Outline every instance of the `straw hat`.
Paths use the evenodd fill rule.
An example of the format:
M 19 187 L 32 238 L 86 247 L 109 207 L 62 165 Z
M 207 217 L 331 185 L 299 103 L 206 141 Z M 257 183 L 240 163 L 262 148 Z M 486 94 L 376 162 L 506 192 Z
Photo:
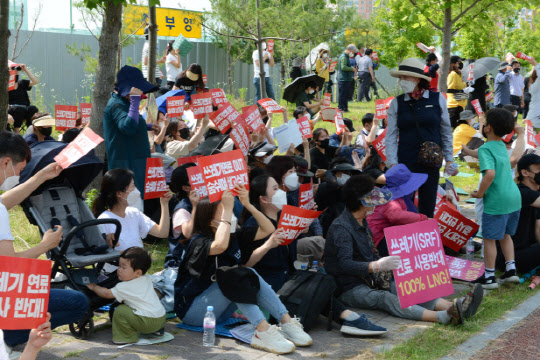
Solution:
M 398 70 L 394 70 L 390 71 L 390 75 L 393 77 L 399 78 L 400 75 L 417 77 L 429 81 L 433 80 L 429 76 L 425 74 L 424 70 L 425 66 L 422 62 L 417 59 L 413 58 L 406 59 L 399 65 Z

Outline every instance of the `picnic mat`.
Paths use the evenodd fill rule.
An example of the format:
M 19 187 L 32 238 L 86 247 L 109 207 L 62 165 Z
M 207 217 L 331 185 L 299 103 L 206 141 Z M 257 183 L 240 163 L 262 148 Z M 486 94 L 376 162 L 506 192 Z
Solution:
M 222 323 L 216 324 L 215 334 L 231 338 L 234 338 L 230 331 L 231 326 L 238 323 L 245 322 L 245 320 L 236 318 L 230 318 Z M 191 326 L 181 323 L 176 326 L 179 328 L 197 332 L 204 332 L 204 327 Z

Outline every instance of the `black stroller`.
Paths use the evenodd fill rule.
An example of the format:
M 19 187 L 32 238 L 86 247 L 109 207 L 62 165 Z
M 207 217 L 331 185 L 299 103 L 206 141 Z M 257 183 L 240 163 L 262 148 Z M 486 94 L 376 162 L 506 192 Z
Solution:
M 90 295 L 85 285 L 89 283 L 99 283 L 100 274 L 104 265 L 118 260 L 120 253 L 108 247 L 98 225 L 111 223 L 116 225 L 115 239 L 119 238 L 122 225 L 115 219 L 95 219 L 92 213 L 82 197 L 82 192 L 103 169 L 103 163 L 91 152 L 66 169 L 56 178 L 46 182 L 26 199 L 21 205 L 30 223 L 38 226 L 41 234 L 57 225 L 61 225 L 65 233 L 59 247 L 48 252 L 47 256 L 53 263 L 51 278 L 63 277 L 62 281 L 52 282 L 51 287 L 73 289 Z M 43 141 L 34 144 L 31 148 L 32 158 L 20 175 L 20 183 L 24 182 L 46 166 L 53 162 L 55 157 L 67 144 L 55 141 Z M 94 332 L 93 311 L 110 302 L 110 300 L 90 298 L 90 310 L 79 322 L 68 325 L 70 330 L 76 338 L 85 339 Z

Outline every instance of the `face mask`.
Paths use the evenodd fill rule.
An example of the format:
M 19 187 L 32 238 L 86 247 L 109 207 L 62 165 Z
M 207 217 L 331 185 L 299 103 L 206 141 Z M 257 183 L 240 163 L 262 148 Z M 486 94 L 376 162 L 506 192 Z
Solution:
M 51 136 L 52 132 L 52 127 L 48 127 L 50 128 L 41 128 L 39 131 L 42 135 L 47 136 Z
M 536 184 L 540 185 L 540 172 L 535 174 L 533 179 Z
M 344 185 L 350 177 L 350 175 L 346 174 L 342 174 L 341 177 L 337 178 L 336 179 L 338 185 L 340 186 L 344 186 Z
M 272 198 L 271 203 L 275 206 L 281 211 L 284 205 L 287 205 L 287 201 L 286 192 L 280 189 L 272 196 Z
M 297 173 L 294 173 L 287 176 L 284 181 L 285 186 L 290 190 L 293 191 L 297 190 L 299 186 L 299 182 Z
M 463 63 L 460 62 L 458 66 L 459 69 L 462 70 L 464 66 Z
M 517 75 L 520 71 L 520 68 L 514 68 L 513 70 Z
M 366 217 L 374 213 L 374 210 L 368 210 L 366 213 Z
M 230 233 L 235 233 L 237 227 L 238 221 L 235 215 L 233 213 L 231 219 Z
M 325 149 L 328 148 L 329 144 L 329 139 L 323 139 L 325 140 L 320 140 L 319 142 L 321 147 Z
M 135 190 L 132 191 L 128 194 L 127 198 L 123 198 L 127 201 L 128 206 L 135 207 L 138 203 L 140 199 L 140 193 L 138 189 L 136 187 Z
M 270 162 L 273 157 L 273 155 L 270 155 L 265 158 L 263 160 L 264 163 L 267 164 Z
M 327 58 L 328 56 L 329 55 L 325 53 L 321 56 L 324 58 Z
M 399 85 L 403 93 L 412 93 L 416 87 L 416 85 L 414 82 L 407 80 L 399 80 Z
M 351 58 L 355 56 L 355 54 L 351 52 L 349 55 Z
M 311 94 L 315 93 L 315 91 L 313 90 L 309 90 L 308 93 Z
M 262 49 L 265 50 L 266 50 L 267 46 L 266 48 L 266 43 L 262 43 Z
M 11 164 L 12 170 L 14 175 L 8 177 L 4 169 L 4 173 L 5 179 L 2 185 L 0 185 L 0 190 L 7 191 L 18 185 L 19 181 L 19 176 L 15 175 L 15 171 L 14 170 L 12 162 Z
M 184 128 L 180 130 L 180 137 L 183 139 L 188 140 L 190 137 L 190 132 L 189 128 Z

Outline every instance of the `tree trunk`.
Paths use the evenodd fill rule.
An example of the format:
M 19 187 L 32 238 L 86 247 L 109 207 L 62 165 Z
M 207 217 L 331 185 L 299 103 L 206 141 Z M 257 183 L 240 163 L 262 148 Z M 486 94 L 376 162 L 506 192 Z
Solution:
M 9 32 L 8 28 L 9 14 L 9 0 L 0 0 L 0 50 L 0 64 L 7 64 L 8 60 L 8 50 Z M 6 129 L 7 121 L 8 97 L 8 90 L 9 72 L 6 65 L 2 67 L 5 69 L 0 71 L 0 131 Z
M 228 29 L 227 32 L 227 70 L 229 93 L 232 96 L 234 96 L 233 91 L 232 67 L 231 54 L 231 40 L 229 34 L 230 36 L 230 29 Z
M 452 10 L 450 5 L 444 11 L 443 35 L 442 48 L 442 63 L 441 61 L 439 80 L 438 87 L 440 92 L 447 92 L 447 80 L 449 72 L 450 64 L 451 49 L 452 31 Z
M 122 52 L 123 54 L 122 35 L 120 31 L 119 36 L 119 41 L 117 49 L 117 59 L 116 72 L 117 72 L 121 69 L 122 65 Z
M 264 71 L 263 53 L 262 48 L 261 32 L 259 19 L 257 14 L 257 42 L 259 62 L 260 72 L 260 81 L 261 99 L 267 98 L 266 87 L 266 78 L 265 80 L 266 75 Z M 259 9 L 259 0 L 257 0 L 256 5 L 257 9 Z
M 148 68 L 148 79 L 147 79 L 150 83 L 154 84 L 156 83 L 155 79 L 159 75 L 155 73 L 156 63 L 156 55 L 157 35 L 156 12 L 155 6 L 149 6 L 149 45 Z

